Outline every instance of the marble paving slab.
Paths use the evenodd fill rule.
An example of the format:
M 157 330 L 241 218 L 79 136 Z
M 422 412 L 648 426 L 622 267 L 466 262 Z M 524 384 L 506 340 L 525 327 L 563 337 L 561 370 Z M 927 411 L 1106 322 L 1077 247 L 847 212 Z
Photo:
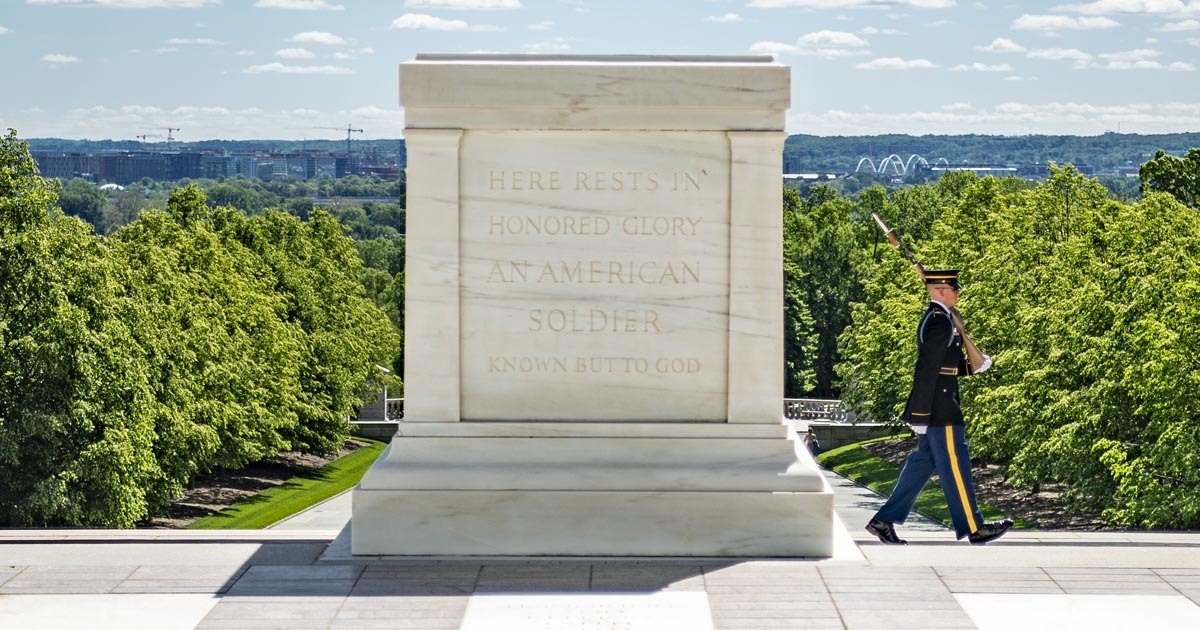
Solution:
M 712 619 L 707 596 L 704 592 L 671 592 L 654 593 L 562 594 L 486 594 L 471 597 L 461 626 L 461 630 L 698 630 L 713 630 Z
M 1125 630 L 1136 628 L 1200 628 L 1200 607 L 1181 595 L 1135 595 L 985 594 L 956 594 L 955 598 L 980 630 L 1011 630 L 1015 628 L 1026 630 L 1049 629 Z
M 192 630 L 219 601 L 218 597 L 206 594 L 175 594 L 69 595 L 24 594 L 0 596 L 0 628 L 27 630 L 55 630 L 72 629 L 103 630 Z

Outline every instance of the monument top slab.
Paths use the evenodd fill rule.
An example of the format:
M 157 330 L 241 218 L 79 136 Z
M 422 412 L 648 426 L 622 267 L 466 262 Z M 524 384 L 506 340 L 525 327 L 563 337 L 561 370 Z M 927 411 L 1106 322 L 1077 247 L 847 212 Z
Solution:
M 400 66 L 400 102 L 404 106 L 407 129 L 617 129 L 782 131 L 790 97 L 790 69 L 767 56 L 541 55 L 483 54 L 422 54 Z
M 730 56 L 708 55 L 561 55 L 535 54 L 498 54 L 494 53 L 460 54 L 422 53 L 415 57 L 415 62 L 458 63 L 508 63 L 549 64 L 553 63 L 614 64 L 638 64 L 649 65 L 672 64 L 777 64 L 770 55 L 752 55 Z

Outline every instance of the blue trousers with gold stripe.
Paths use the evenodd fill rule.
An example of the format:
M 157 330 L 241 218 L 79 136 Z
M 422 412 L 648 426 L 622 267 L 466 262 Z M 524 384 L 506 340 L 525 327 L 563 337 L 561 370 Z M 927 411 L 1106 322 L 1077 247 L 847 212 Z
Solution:
M 928 481 L 935 469 L 938 473 L 941 484 L 957 535 L 960 539 L 977 530 L 984 522 L 978 509 L 972 480 L 971 465 L 963 426 L 929 427 L 925 434 L 918 435 L 918 447 L 908 457 L 893 492 L 885 504 L 874 517 L 892 523 L 903 523 L 912 509 L 920 492 Z

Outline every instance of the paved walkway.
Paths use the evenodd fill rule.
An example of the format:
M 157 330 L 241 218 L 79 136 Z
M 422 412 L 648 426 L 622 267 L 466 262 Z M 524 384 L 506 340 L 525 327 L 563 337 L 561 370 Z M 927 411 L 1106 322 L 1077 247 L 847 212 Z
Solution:
M 539 559 L 356 559 L 338 551 L 349 505 L 346 497 L 336 498 L 272 529 L 259 531 L 77 530 L 0 530 L 0 628 L 73 630 L 330 629 L 402 628 L 432 630 L 583 629 L 672 630 L 808 628 L 1055 628 L 1200 628 L 1200 534 L 1014 532 L 985 547 L 970 546 L 936 523 L 916 518 L 901 528 L 910 546 L 883 546 L 860 528 L 882 499 L 878 495 L 834 475 L 838 516 L 849 526 L 833 559 Z

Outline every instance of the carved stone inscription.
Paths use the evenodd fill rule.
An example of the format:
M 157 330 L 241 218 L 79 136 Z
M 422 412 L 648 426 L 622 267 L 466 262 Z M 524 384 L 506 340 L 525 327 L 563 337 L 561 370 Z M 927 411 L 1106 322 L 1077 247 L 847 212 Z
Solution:
M 724 133 L 648 132 L 471 132 L 464 134 L 460 175 L 462 410 L 463 419 L 532 420 L 637 420 L 724 421 L 726 411 L 728 303 L 728 144 Z

